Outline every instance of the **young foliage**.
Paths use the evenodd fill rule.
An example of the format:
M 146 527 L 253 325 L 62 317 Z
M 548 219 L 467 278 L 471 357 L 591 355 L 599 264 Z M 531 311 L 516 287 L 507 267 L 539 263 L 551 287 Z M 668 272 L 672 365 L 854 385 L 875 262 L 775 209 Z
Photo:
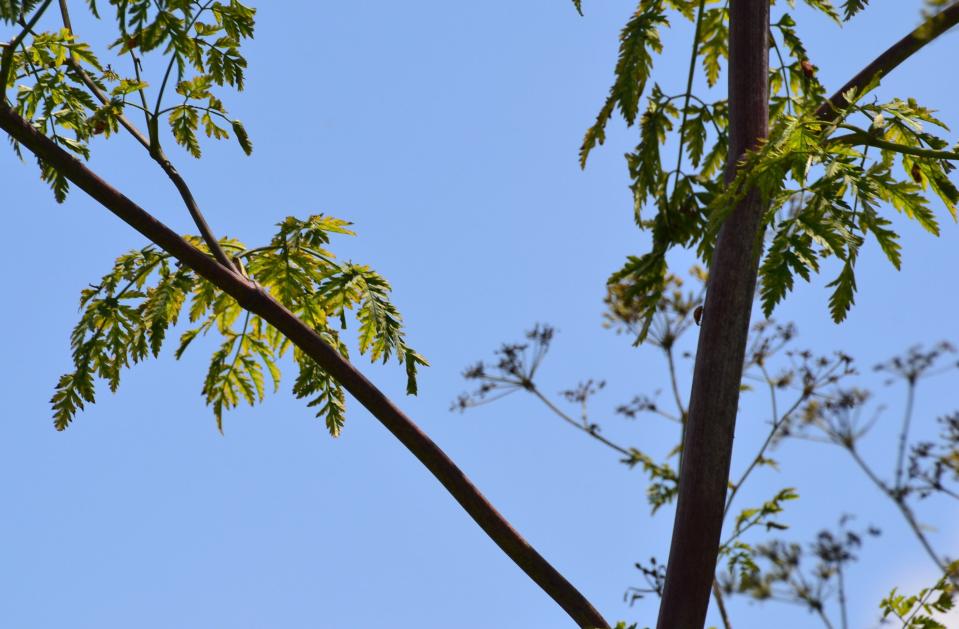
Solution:
M 871 236 L 896 269 L 903 264 L 899 235 L 884 212 L 890 207 L 936 236 L 941 229 L 930 199 L 936 197 L 956 221 L 959 190 L 950 178 L 959 150 L 933 130 L 948 131 L 932 111 L 912 99 L 868 102 L 863 99 L 876 84 L 845 95 L 848 104 L 827 123 L 816 114 L 827 95 L 794 20 L 785 10 L 772 22 L 771 44 L 778 67 L 771 68 L 771 131 L 768 141 L 746 154 L 728 187 L 722 167 L 727 155 L 726 100 L 712 101 L 691 91 L 668 95 L 655 83 L 642 107 L 643 92 L 652 75 L 653 53 L 663 52 L 658 29 L 669 24 L 673 14 L 698 24 L 693 58 L 701 62 L 708 89 L 716 85 L 728 53 L 728 9 L 702 3 L 643 0 L 623 31 L 613 86 L 594 124 L 587 132 L 580 155 L 583 165 L 590 150 L 605 139 L 605 123 L 617 109 L 628 126 L 638 124 L 640 141 L 635 151 L 626 155 L 637 225 L 653 233 L 649 252 L 631 257 L 609 280 L 633 305 L 643 322 L 637 329 L 637 341 L 645 340 L 668 277 L 667 254 L 675 247 L 695 247 L 703 263 L 709 265 L 718 232 L 732 208 L 751 190 L 758 190 L 769 208 L 764 221 L 770 244 L 760 260 L 760 296 L 767 317 L 794 287 L 796 277 L 809 281 L 813 275 L 839 265 L 837 276 L 830 283 L 829 311 L 836 322 L 843 320 L 854 302 L 856 287 L 855 265 L 863 245 Z M 854 17 L 868 2 L 846 1 L 839 10 L 828 0 L 806 0 L 806 4 L 837 22 Z M 673 133 L 679 135 L 681 152 L 677 170 L 664 166 L 659 149 Z M 640 210 L 653 204 L 657 215 L 645 219 Z M 870 122 L 866 127 L 853 124 L 860 116 Z M 674 103 L 678 98 L 687 103 L 680 110 Z M 687 84 L 694 84 L 693 66 Z
M 949 565 L 945 573 L 933 586 L 921 589 L 917 594 L 907 596 L 898 592 L 898 588 L 894 588 L 879 604 L 883 614 L 883 620 L 892 616 L 900 620 L 902 629 L 947 629 L 947 625 L 940 623 L 936 616 L 948 613 L 955 607 L 956 587 L 954 579 L 959 572 L 959 560 Z
M 619 58 L 614 73 L 614 81 L 609 94 L 593 125 L 586 133 L 580 152 L 580 163 L 584 168 L 590 152 L 597 144 L 603 144 L 605 140 L 605 126 L 617 108 L 629 125 L 633 124 L 638 113 L 641 98 L 653 64 L 652 54 L 662 52 L 662 45 L 659 35 L 659 27 L 668 25 L 663 0 L 643 0 L 620 34 Z
M 162 141 L 159 132 L 161 118 L 165 119 L 175 142 L 196 158 L 202 154 L 199 133 L 216 140 L 229 138 L 231 129 L 244 153 L 252 152 L 252 143 L 241 121 L 231 118 L 214 88 L 231 87 L 242 91 L 247 62 L 240 49 L 243 41 L 253 36 L 255 10 L 237 1 L 196 3 L 174 0 L 112 0 L 119 36 L 112 43 L 113 63 L 107 64 L 66 28 L 44 31 L 34 28 L 22 31 L 24 37 L 17 47 L 4 47 L 4 91 L 15 86 L 14 110 L 62 146 L 84 159 L 89 157 L 91 141 L 98 136 L 109 137 L 118 131 L 121 116 L 143 116 L 152 153 L 159 154 Z M 28 16 L 40 18 L 49 3 L 7 1 L 0 10 L 0 18 L 9 22 Z M 69 189 L 65 177 L 41 162 L 41 178 L 50 184 L 58 201 L 63 202 Z M 166 68 L 156 73 L 157 89 L 141 75 L 147 58 Z M 163 106 L 171 87 L 179 97 L 178 103 Z M 130 63 L 130 74 L 124 77 L 115 68 Z M 94 1 L 87 4 L 95 17 L 99 17 Z M 104 102 L 90 94 L 96 89 Z
M 189 324 L 181 335 L 175 356 L 178 360 L 197 338 L 212 332 L 219 337 L 201 391 L 221 430 L 223 412 L 244 403 L 252 405 L 262 400 L 268 385 L 276 392 L 282 379 L 279 364 L 291 343 L 259 317 L 243 310 L 233 298 L 153 246 L 119 256 L 111 272 L 81 293 L 81 317 L 71 336 L 74 370 L 60 378 L 52 402 L 56 429 L 64 430 L 79 410 L 95 400 L 95 378 L 105 379 L 113 392 L 118 388 L 122 368 L 159 354 L 169 330 L 176 326 L 185 308 Z M 338 333 L 347 326 L 346 310 L 355 310 L 359 326 L 359 351 L 374 361 L 386 362 L 392 355 L 407 368 L 407 392 L 415 395 L 417 367 L 428 363 L 406 343 L 401 316 L 389 298 L 390 285 L 367 266 L 339 263 L 327 248 L 331 234 L 352 234 L 346 221 L 318 214 L 304 220 L 288 217 L 268 245 L 251 250 L 238 241 L 226 239 L 220 243 L 272 297 L 302 319 L 345 357 L 348 352 Z M 295 349 L 292 360 L 299 372 L 292 387 L 296 397 L 307 398 L 335 437 L 344 425 L 345 396 L 341 385 L 303 353 Z M 202 248 L 201 240 L 192 238 L 192 244 Z

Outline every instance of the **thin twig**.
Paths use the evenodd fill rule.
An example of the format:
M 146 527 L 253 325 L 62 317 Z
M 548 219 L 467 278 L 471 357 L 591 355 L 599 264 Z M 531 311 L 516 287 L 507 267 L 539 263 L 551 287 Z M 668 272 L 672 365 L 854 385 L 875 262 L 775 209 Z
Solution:
M 747 467 L 737 482 L 732 485 L 726 503 L 723 514 L 725 518 L 728 514 L 734 499 L 745 482 L 753 471 L 763 459 L 765 452 L 771 444 L 783 423 L 799 406 L 805 398 L 800 396 L 792 406 L 778 419 L 774 419 L 773 424 L 766 438 L 759 451 Z
M 851 454 L 854 460 L 874 484 L 895 503 L 925 551 L 940 570 L 945 571 L 946 565 L 932 547 L 925 535 L 911 510 L 905 502 L 903 498 L 878 477 L 853 447 L 846 446 L 846 450 Z
M 717 582 L 714 579 L 712 586 L 713 597 L 717 605 L 718 610 L 725 629 L 733 629 L 726 609 L 722 592 Z
M 793 112 L 792 100 L 793 100 L 791 89 L 786 70 L 786 66 L 780 49 L 773 33 L 770 31 L 770 42 L 780 62 L 780 73 L 782 76 L 783 83 L 786 94 L 786 101 L 788 110 L 791 116 Z
M 954 161 L 959 159 L 959 152 L 951 151 L 943 151 L 905 145 L 887 141 L 863 131 L 859 130 L 856 132 L 830 138 L 827 142 L 852 145 L 864 145 L 915 156 Z M 850 125 L 838 125 L 844 128 L 850 128 Z
M 677 468 L 681 470 L 683 458 L 683 445 L 685 441 L 687 417 L 687 410 L 683 403 L 679 390 L 672 345 L 663 349 L 667 357 L 671 386 L 673 394 L 680 420 L 681 428 L 680 440 L 678 452 L 678 463 Z
M 2 100 L 6 103 L 6 88 L 10 69 L 15 51 L 39 20 L 49 6 L 52 0 L 45 0 L 43 4 L 36 10 L 30 20 L 24 24 L 22 29 L 7 45 L 0 56 L 0 91 L 2 91 Z
M 674 189 L 678 185 L 681 172 L 687 115 L 695 73 L 696 61 L 698 56 L 699 42 L 704 11 L 705 0 L 700 0 L 695 27 L 694 36 L 687 79 L 681 124 L 677 159 L 676 174 Z
M 231 271 L 236 268 L 223 250 L 201 211 L 189 187 L 157 142 L 153 142 L 145 136 L 121 113 L 116 119 L 148 152 L 174 184 L 209 250 L 219 263 Z M 67 61 L 76 72 L 84 84 L 102 104 L 107 105 L 110 99 L 99 88 L 74 57 L 72 51 Z M 59 0 L 62 19 L 65 27 L 74 35 L 66 0 Z M 136 59 L 134 58 L 135 69 L 139 78 Z
M 902 478 L 904 469 L 905 453 L 908 442 L 908 436 L 913 412 L 916 384 L 916 380 L 910 377 L 907 381 L 908 388 L 907 397 L 902 426 L 900 431 L 896 465 L 895 472 L 895 483 L 894 488 L 898 495 L 902 495 Z
M 848 629 L 848 616 L 846 595 L 843 569 L 842 568 L 842 564 L 837 562 L 838 595 L 838 599 L 840 608 L 841 620 L 843 629 Z
M 591 429 L 574 419 L 564 412 L 551 401 L 536 388 L 531 385 L 528 389 L 531 393 L 547 406 L 552 412 L 571 425 L 612 449 L 628 457 L 632 458 L 632 452 L 628 449 L 618 445 L 602 436 L 596 431 Z

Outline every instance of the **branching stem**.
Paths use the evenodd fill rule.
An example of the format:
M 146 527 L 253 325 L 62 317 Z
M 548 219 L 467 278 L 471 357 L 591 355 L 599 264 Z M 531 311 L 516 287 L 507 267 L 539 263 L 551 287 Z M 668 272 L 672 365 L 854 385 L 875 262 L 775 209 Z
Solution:
M 196 226 L 209 250 L 219 263 L 232 271 L 235 267 L 223 250 L 201 211 L 188 185 L 158 144 L 153 142 L 136 128 L 134 124 L 121 113 L 118 117 L 118 121 L 131 135 L 139 143 L 144 147 L 176 187 Z M 67 61 L 77 73 L 88 90 L 105 106 L 110 100 L 96 84 L 77 61 L 72 52 Z M 66 0 L 58 0 L 64 27 L 73 33 L 71 20 Z M 134 68 L 139 81 L 138 62 L 134 56 Z M 146 111 L 144 102 L 144 112 L 149 121 L 150 114 Z
M 22 29 L 7 45 L 0 56 L 0 90 L 2 90 L 2 99 L 5 104 L 6 100 L 6 88 L 10 69 L 15 51 L 39 20 L 51 3 L 52 0 L 45 0 L 43 4 L 37 9 L 28 21 L 24 24 Z
M 583 629 L 608 629 L 609 625 L 587 599 L 561 574 L 538 553 L 486 499 L 449 457 L 381 391 L 309 326 L 275 300 L 261 287 L 211 258 L 195 247 L 99 177 L 82 163 L 35 129 L 5 103 L 0 103 L 0 128 L 141 234 L 226 293 L 234 297 L 243 308 L 259 316 L 275 328 L 334 378 L 395 436 L 435 477 L 494 542 Z

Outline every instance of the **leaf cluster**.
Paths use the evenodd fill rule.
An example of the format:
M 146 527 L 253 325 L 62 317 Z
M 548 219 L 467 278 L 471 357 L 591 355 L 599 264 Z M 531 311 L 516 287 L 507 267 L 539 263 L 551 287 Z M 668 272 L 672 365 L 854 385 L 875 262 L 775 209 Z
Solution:
M 79 410 L 95 400 L 95 378 L 106 380 L 112 392 L 118 388 L 122 369 L 159 354 L 169 330 L 176 325 L 184 311 L 189 322 L 174 353 L 178 360 L 196 339 L 211 333 L 218 338 L 201 391 L 221 430 L 223 412 L 244 402 L 251 405 L 263 399 L 268 384 L 276 391 L 281 381 L 280 361 L 291 348 L 290 341 L 258 316 L 246 311 L 230 296 L 153 246 L 119 256 L 110 272 L 97 284 L 81 291 L 81 316 L 71 335 L 74 369 L 60 378 L 51 401 L 57 430 L 65 429 Z M 390 284 L 368 266 L 338 262 L 328 248 L 331 234 L 352 234 L 346 221 L 316 214 L 304 220 L 289 217 L 279 224 L 279 231 L 266 246 L 250 249 L 237 240 L 224 239 L 221 243 L 246 270 L 248 276 L 345 356 L 349 353 L 340 333 L 347 325 L 346 311 L 352 311 L 358 321 L 359 352 L 383 363 L 393 357 L 406 368 L 408 393 L 415 395 L 417 368 L 428 363 L 406 343 L 401 316 L 390 300 Z M 300 350 L 294 349 L 291 356 L 298 372 L 292 388 L 297 397 L 307 399 L 335 437 L 344 425 L 344 393 L 341 385 Z M 192 244 L 202 248 L 202 240 L 191 237 Z
M 959 561 L 950 564 L 944 574 L 933 586 L 921 589 L 916 595 L 905 595 L 898 592 L 898 588 L 894 588 L 880 603 L 884 619 L 892 616 L 900 620 L 903 629 L 947 629 L 947 627 L 936 619 L 935 615 L 948 613 L 955 607 L 956 589 L 955 578 L 959 573 Z
M 91 141 L 98 136 L 108 137 L 118 130 L 122 116 L 143 115 L 152 154 L 161 154 L 160 120 L 164 118 L 175 142 L 196 158 L 202 154 L 198 134 L 217 140 L 235 136 L 245 154 L 252 152 L 252 143 L 242 122 L 231 117 L 215 89 L 223 86 L 243 90 L 247 63 L 241 49 L 243 41 L 253 37 L 255 10 L 235 0 L 229 2 L 178 0 L 111 0 L 119 35 L 110 45 L 115 62 L 106 63 L 66 28 L 51 31 L 23 30 L 24 37 L 16 49 L 5 49 L 4 56 L 10 56 L 5 89 L 16 86 L 15 108 L 18 114 L 31 121 L 37 129 L 80 157 L 89 158 Z M 14 3 L 3 6 L 2 17 L 7 22 L 21 21 L 32 12 L 37 19 L 49 3 Z M 68 189 L 66 178 L 41 162 L 41 177 L 52 186 L 57 200 L 63 202 Z M 159 87 L 154 91 L 142 70 L 148 61 L 157 62 Z M 171 87 L 179 98 L 172 104 L 163 104 Z M 129 64 L 129 74 L 123 77 L 118 69 L 123 62 Z M 99 17 L 95 1 L 87 2 L 94 16 Z
M 624 266 L 610 277 L 609 284 L 634 305 L 640 322 L 636 327 L 637 341 L 645 340 L 661 300 L 666 297 L 669 274 L 667 255 L 673 247 L 694 248 L 708 266 L 718 232 L 732 209 L 749 193 L 756 190 L 768 207 L 763 223 L 769 234 L 769 247 L 764 256 L 759 242 L 755 253 L 760 260 L 760 295 L 766 317 L 794 287 L 797 277 L 807 281 L 825 269 L 824 258 L 833 258 L 839 270 L 830 284 L 829 311 L 836 322 L 843 320 L 853 304 L 857 287 L 855 269 L 862 245 L 872 237 L 897 269 L 903 264 L 899 236 L 885 209 L 891 207 L 936 236 L 940 230 L 930 199 L 939 198 L 955 221 L 959 192 L 949 177 L 959 152 L 938 134 L 949 129 L 932 112 L 912 99 L 865 103 L 864 98 L 875 85 L 846 95 L 849 106 L 835 113 L 835 120 L 826 123 L 815 115 L 827 95 L 793 17 L 784 10 L 772 24 L 770 39 L 775 63 L 770 70 L 771 137 L 735 164 L 726 164 L 728 103 L 725 99 L 712 100 L 689 89 L 673 94 L 652 80 L 654 55 L 664 52 L 660 32 L 675 18 L 696 22 L 693 61 L 687 83 L 691 87 L 698 67 L 708 88 L 716 86 L 728 56 L 728 9 L 709 2 L 642 0 L 620 35 L 620 49 L 610 93 L 585 136 L 580 153 L 583 166 L 591 150 L 604 142 L 607 122 L 617 110 L 628 126 L 638 126 L 639 144 L 626 157 L 638 227 L 652 232 L 651 250 L 628 258 Z M 839 24 L 865 9 L 867 1 L 849 0 L 837 8 L 828 0 L 806 0 L 807 5 Z M 673 136 L 680 138 L 676 169 L 663 164 L 662 146 Z M 858 127 L 851 121 L 862 116 L 869 123 Z M 656 215 L 645 217 L 646 206 L 652 206 Z

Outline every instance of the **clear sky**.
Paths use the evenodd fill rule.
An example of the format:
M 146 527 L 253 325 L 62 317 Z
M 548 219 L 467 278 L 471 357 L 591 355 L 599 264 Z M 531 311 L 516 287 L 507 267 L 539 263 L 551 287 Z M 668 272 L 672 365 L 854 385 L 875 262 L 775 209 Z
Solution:
M 635 229 L 622 154 L 636 143 L 636 132 L 612 122 L 607 145 L 595 151 L 585 173 L 577 165 L 577 147 L 608 90 L 619 34 L 635 3 L 585 0 L 585 19 L 566 1 L 426 2 L 260 2 L 246 92 L 224 99 L 255 140 L 254 155 L 246 159 L 234 144 L 207 145 L 201 162 L 173 152 L 217 233 L 261 244 L 284 216 L 323 212 L 353 221 L 360 236 L 333 243 L 340 257 L 370 264 L 390 279 L 413 345 L 431 361 L 416 398 L 405 398 L 399 369 L 362 366 L 452 456 L 514 525 L 612 620 L 654 623 L 656 602 L 624 603 L 625 588 L 644 583 L 632 564 L 654 555 L 665 559 L 672 512 L 649 516 L 643 476 L 521 395 L 462 415 L 449 412 L 450 403 L 465 387 L 460 370 L 537 322 L 551 322 L 560 332 L 542 373 L 544 389 L 556 392 L 590 376 L 610 382 L 592 409 L 609 435 L 660 454 L 670 445 L 659 430 L 612 416 L 616 405 L 667 384 L 659 358 L 600 327 L 605 280 L 628 254 L 643 253 L 649 238 Z M 222 437 L 199 394 L 210 345 L 197 345 L 178 363 L 171 351 L 126 373 L 116 396 L 101 386 L 98 400 L 64 434 L 53 431 L 48 402 L 58 376 L 70 367 L 68 338 L 80 289 L 101 276 L 120 252 L 145 244 L 137 234 L 78 192 L 58 207 L 29 162 L 21 165 L 5 148 L 0 155 L 6 237 L 0 257 L 7 271 L 3 290 L 0 442 L 0 627 L 31 629 L 201 629 L 427 627 L 552 629 L 572 624 L 492 543 L 410 455 L 352 399 L 343 436 L 335 440 L 285 388 L 260 406 L 229 413 Z M 937 204 L 944 228 L 938 240 L 901 221 L 906 256 L 898 274 L 871 247 L 861 263 L 858 302 L 844 325 L 829 322 L 823 279 L 801 285 L 775 317 L 797 322 L 803 347 L 851 352 L 865 368 L 916 343 L 957 340 L 955 273 L 958 230 Z M 845 512 L 884 530 L 881 540 L 868 542 L 851 574 L 851 627 L 875 626 L 879 599 L 894 585 L 915 589 L 936 574 L 895 511 L 837 449 L 792 442 L 778 451 L 782 472 L 763 471 L 741 505 L 758 502 L 784 485 L 797 486 L 802 497 L 782 517 L 801 542 Z M 843 29 L 800 9 L 800 30 L 828 88 L 833 89 L 918 22 L 919 2 L 877 2 Z M 132 140 L 96 144 L 93 168 L 181 233 L 193 231 L 172 187 Z M 880 97 L 915 96 L 959 127 L 959 92 L 951 65 L 959 45 L 954 31 L 903 65 L 881 86 Z M 800 608 L 732 602 L 735 627 L 808 627 L 817 621 Z M 955 409 L 956 373 L 923 384 L 918 401 L 916 434 L 933 434 L 933 417 Z M 668 34 L 656 77 L 668 91 L 682 91 L 690 32 L 684 24 Z M 954 506 L 930 501 L 919 514 L 943 549 L 959 556 Z M 894 388 L 881 392 L 889 407 L 867 453 L 885 469 L 904 396 Z M 766 417 L 744 412 L 736 439 L 745 455 Z M 95 38 L 100 28 L 77 16 L 77 27 Z M 675 270 L 687 269 L 692 259 L 676 256 Z

